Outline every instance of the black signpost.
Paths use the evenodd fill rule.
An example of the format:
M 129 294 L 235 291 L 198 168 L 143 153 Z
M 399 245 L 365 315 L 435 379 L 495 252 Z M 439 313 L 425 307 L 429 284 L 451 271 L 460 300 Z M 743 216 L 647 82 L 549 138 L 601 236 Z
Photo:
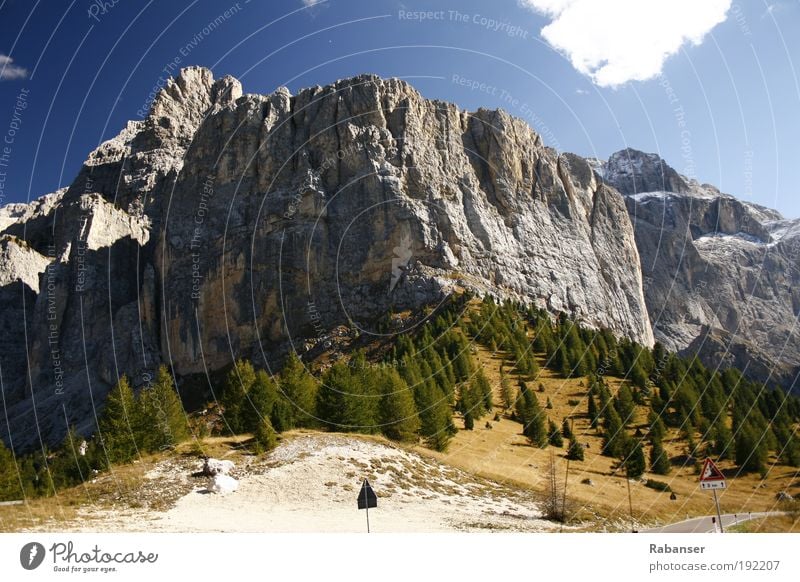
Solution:
M 366 510 L 367 532 L 370 533 L 369 520 L 369 508 L 377 508 L 377 497 L 374 491 L 370 485 L 367 479 L 364 479 L 361 490 L 358 497 L 358 510 L 364 509 Z

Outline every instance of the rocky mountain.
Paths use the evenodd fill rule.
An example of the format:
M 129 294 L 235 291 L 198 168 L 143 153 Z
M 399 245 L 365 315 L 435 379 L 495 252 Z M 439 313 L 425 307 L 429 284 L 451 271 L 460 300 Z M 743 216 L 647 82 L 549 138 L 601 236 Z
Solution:
M 644 290 L 648 311 L 656 339 L 672 350 L 687 354 L 698 354 L 708 366 L 738 367 L 756 379 L 791 386 L 800 370 L 800 327 L 797 320 L 800 313 L 800 220 L 786 220 L 778 212 L 737 199 L 713 187 L 682 176 L 656 155 L 627 149 L 611 156 L 607 162 L 592 161 L 592 165 L 603 180 L 624 194 L 634 229 L 644 277 Z
M 179 380 L 218 371 L 241 355 L 268 366 L 290 350 L 304 351 L 335 339 L 332 333 L 380 335 L 386 314 L 432 306 L 460 288 L 520 299 L 652 346 L 655 335 L 677 349 L 688 349 L 707 325 L 725 346 L 720 330 L 754 339 L 742 324 L 757 326 L 759 310 L 771 309 L 785 319 L 797 310 L 796 295 L 761 281 L 753 265 L 718 259 L 724 245 L 772 247 L 794 239 L 776 214 L 718 196 L 699 211 L 690 191 L 645 199 L 622 184 L 626 158 L 621 152 L 603 164 L 547 149 L 533 129 L 502 111 L 465 112 L 451 104 L 428 100 L 402 80 L 362 76 L 292 94 L 284 87 L 269 95 L 243 94 L 240 83 L 229 76 L 215 81 L 208 69 L 187 68 L 159 93 L 146 120 L 129 123 L 120 134 L 92 151 L 70 187 L 31 203 L 0 208 L 0 324 L 3 330 L 0 361 L 8 420 L 0 419 L 0 434 L 20 448 L 60 439 L 68 423 L 90 432 L 108 389 L 125 373 L 137 387 L 147 385 L 159 363 L 169 363 Z M 738 318 L 714 311 L 713 294 L 693 296 L 699 270 L 708 267 L 707 285 L 714 277 L 738 299 L 759 288 L 759 303 L 742 301 Z M 672 262 L 651 266 L 669 247 L 672 258 L 688 236 L 699 259 L 677 263 L 679 290 L 663 289 Z M 678 322 L 688 297 L 697 303 L 690 323 Z M 669 224 L 665 240 L 645 238 L 662 224 Z M 799 362 L 796 343 L 786 353 L 787 365 Z M 677 192 L 687 182 L 677 177 L 668 186 Z M 779 248 L 797 261 L 797 247 Z M 183 383 L 185 398 L 197 383 Z M 739 335 L 729 326 L 740 321 Z

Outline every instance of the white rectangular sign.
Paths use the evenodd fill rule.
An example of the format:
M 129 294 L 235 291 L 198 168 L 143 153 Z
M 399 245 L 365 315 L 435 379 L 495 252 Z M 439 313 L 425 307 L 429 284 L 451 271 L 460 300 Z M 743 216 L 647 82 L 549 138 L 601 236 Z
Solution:
M 722 480 L 716 481 L 705 481 L 701 482 L 701 488 L 706 490 L 709 489 L 726 489 L 726 481 Z

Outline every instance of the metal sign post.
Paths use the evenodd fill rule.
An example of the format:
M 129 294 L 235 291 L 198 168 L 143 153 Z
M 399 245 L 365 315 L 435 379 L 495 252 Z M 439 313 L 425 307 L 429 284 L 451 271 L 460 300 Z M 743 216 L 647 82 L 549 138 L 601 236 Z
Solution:
M 708 489 L 712 490 L 716 508 L 717 518 L 720 529 L 720 533 L 724 533 L 724 527 L 722 521 L 718 497 L 716 491 L 718 489 L 726 489 L 726 483 L 725 477 L 713 461 L 708 457 L 704 463 L 701 471 L 700 484 L 702 489 Z
M 369 516 L 369 508 L 377 508 L 377 497 L 374 491 L 370 485 L 367 479 L 364 479 L 357 501 L 359 510 L 364 509 L 366 510 L 367 533 L 370 533 Z
M 721 516 L 718 498 L 716 493 L 716 489 L 712 489 L 715 502 L 718 520 L 720 529 L 720 533 L 724 533 L 724 529 L 722 521 Z

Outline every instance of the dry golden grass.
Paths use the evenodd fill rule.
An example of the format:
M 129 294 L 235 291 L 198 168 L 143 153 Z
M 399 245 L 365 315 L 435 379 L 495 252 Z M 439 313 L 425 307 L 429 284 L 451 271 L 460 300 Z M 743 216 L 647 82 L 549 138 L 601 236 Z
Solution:
M 232 458 L 242 453 L 242 443 L 249 439 L 249 434 L 233 437 L 210 437 L 199 441 L 189 441 L 181 445 L 174 451 L 145 456 L 129 464 L 114 466 L 113 470 L 101 473 L 94 478 L 81 485 L 59 491 L 53 496 L 30 499 L 24 505 L 0 506 L 0 532 L 18 532 L 32 529 L 57 531 L 59 522 L 82 520 L 90 527 L 92 510 L 135 509 L 145 506 L 154 509 L 166 509 L 181 495 L 188 491 L 180 487 L 155 487 L 148 497 L 142 497 L 142 483 L 146 479 L 145 475 L 165 459 L 171 459 L 183 467 L 193 467 L 199 464 L 199 457 L 203 455 Z
M 627 484 L 623 474 L 615 474 L 615 461 L 601 455 L 601 437 L 590 425 L 587 412 L 587 388 L 585 380 L 561 378 L 543 366 L 544 362 L 540 360 L 541 372 L 537 378 L 527 380 L 530 388 L 534 390 L 543 408 L 549 396 L 554 408 L 544 412 L 560 426 L 564 417 L 572 420 L 574 433 L 585 447 L 585 461 L 570 461 L 567 493 L 577 518 L 601 517 L 623 523 L 630 517 Z M 542 449 L 530 446 L 521 432 L 521 425 L 505 417 L 498 421 L 492 420 L 493 415 L 488 415 L 475 423 L 475 431 L 459 430 L 445 453 L 432 453 L 442 461 L 497 481 L 511 483 L 543 493 L 551 448 Z M 670 500 L 670 494 L 645 487 L 643 481 L 632 481 L 631 489 L 634 518 L 639 523 L 666 523 L 713 513 L 714 505 L 711 492 L 700 489 L 695 468 L 674 466 L 670 474 L 665 476 L 646 473 L 644 477 L 668 483 L 677 496 L 677 500 Z M 797 496 L 800 491 L 800 476 L 797 470 L 774 464 L 765 480 L 754 474 L 744 475 L 728 480 L 728 489 L 718 492 L 722 511 L 733 513 L 772 511 L 777 509 L 776 494 L 782 490 Z M 502 359 L 480 346 L 475 356 L 495 389 L 495 403 L 499 403 L 500 367 Z M 664 442 L 665 451 L 673 458 L 682 454 L 685 446 L 678 438 L 676 431 L 670 431 Z M 566 477 L 566 444 L 557 454 L 558 472 L 562 480 Z M 645 424 L 647 412 L 646 407 L 638 407 L 633 426 Z M 726 474 L 736 474 L 736 468 L 729 460 L 719 465 Z M 606 378 L 613 393 L 620 385 L 619 379 Z M 458 416 L 455 421 L 457 427 L 463 427 L 463 421 Z M 537 392 L 540 382 L 546 388 L 544 393 Z M 484 428 L 487 420 L 491 421 L 492 429 Z M 587 479 L 591 480 L 591 485 L 582 482 Z M 502 414 L 499 405 L 495 411 Z
M 784 515 L 766 517 L 745 522 L 726 530 L 735 533 L 796 533 L 800 532 L 800 512 L 795 504 L 793 510 Z

